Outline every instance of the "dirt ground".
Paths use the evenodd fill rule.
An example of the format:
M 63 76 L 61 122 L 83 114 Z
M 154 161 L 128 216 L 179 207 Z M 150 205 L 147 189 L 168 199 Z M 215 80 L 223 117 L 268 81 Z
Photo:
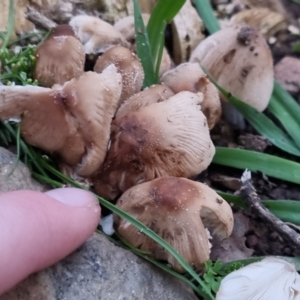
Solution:
M 215 127 L 212 132 L 212 138 L 216 146 L 237 147 L 262 152 L 297 161 L 294 157 L 287 154 L 274 147 L 264 138 L 258 135 L 252 127 L 247 125 L 245 129 L 241 130 L 234 128 L 223 119 L 222 122 Z M 249 215 L 244 211 L 244 215 L 250 222 L 250 227 L 245 234 L 245 246 L 254 250 L 253 255 L 273 255 L 300 256 L 300 251 L 292 247 L 283 240 L 278 234 L 267 227 L 266 224 L 259 219 Z M 253 183 L 261 199 L 272 199 L 277 200 L 281 199 L 300 200 L 300 185 L 292 184 L 271 178 L 267 178 L 264 174 L 258 173 L 252 173 Z M 211 165 L 202 179 L 216 189 L 232 193 L 237 192 L 240 187 L 238 180 L 244 171 L 222 166 Z M 270 45 L 274 60 L 274 65 L 286 56 L 292 56 L 300 59 L 300 53 L 292 50 L 295 43 L 300 42 L 300 36 L 291 34 L 288 30 L 276 34 L 276 43 Z M 294 22 L 300 19 L 300 4 L 295 3 L 290 0 L 283 0 L 284 6 Z M 292 94 L 296 99 L 300 99 L 300 92 Z

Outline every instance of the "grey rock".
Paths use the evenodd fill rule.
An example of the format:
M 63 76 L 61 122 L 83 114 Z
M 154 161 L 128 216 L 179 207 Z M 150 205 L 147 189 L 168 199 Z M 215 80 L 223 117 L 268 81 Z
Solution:
M 31 276 L 9 292 L 1 297 L 0 300 L 153 300 L 196 300 L 198 299 L 190 288 L 182 282 L 168 274 L 158 269 L 130 252 L 112 244 L 105 236 L 95 233 L 86 243 L 75 252 L 59 263 L 45 270 Z
M 192 290 L 182 282 L 170 275 L 158 269 L 149 263 L 128 251 L 114 245 L 103 235 L 95 233 L 87 242 L 71 255 L 55 265 L 30 276 L 5 295 L 0 296 L 0 300 L 123 300 L 166 300 L 170 299 L 183 300 L 198 300 Z M 0 191 L 9 191 L 22 189 L 45 190 L 44 186 L 32 179 L 30 170 L 20 161 L 13 173 L 8 177 L 16 162 L 16 156 L 8 150 L 0 147 Z
M 33 179 L 27 166 L 20 161 L 18 162 L 16 168 L 15 166 L 17 159 L 16 155 L 9 151 L 4 148 L 0 147 L 0 192 L 5 192 L 17 190 L 26 189 L 41 191 L 45 191 L 45 187 Z

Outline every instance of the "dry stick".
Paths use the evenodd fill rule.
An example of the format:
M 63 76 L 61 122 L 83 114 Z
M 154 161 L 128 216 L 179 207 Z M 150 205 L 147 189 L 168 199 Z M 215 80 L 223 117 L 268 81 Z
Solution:
M 254 215 L 259 217 L 270 224 L 274 230 L 278 232 L 285 239 L 289 242 L 293 243 L 300 250 L 300 234 L 299 234 L 275 216 L 266 208 L 261 204 L 261 200 L 257 194 L 255 189 L 252 184 L 250 179 L 248 178 L 243 180 L 242 181 L 242 188 L 240 189 L 240 193 L 246 205 Z
M 49 30 L 57 26 L 57 24 L 53 21 L 49 19 L 43 15 L 31 6 L 27 6 L 27 10 L 25 14 L 26 18 L 30 21 L 35 25 L 40 28 L 47 30 Z

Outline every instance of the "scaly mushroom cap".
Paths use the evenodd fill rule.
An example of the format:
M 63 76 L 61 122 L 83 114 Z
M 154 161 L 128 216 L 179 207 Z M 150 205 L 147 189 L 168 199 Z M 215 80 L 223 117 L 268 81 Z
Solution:
M 47 87 L 51 87 L 55 84 L 62 84 L 74 78 L 81 76 L 84 71 L 85 55 L 83 45 L 75 35 L 75 33 L 70 25 L 58 25 L 51 33 L 46 41 L 39 46 L 37 48 L 35 52 L 36 62 L 34 77 L 40 84 Z
M 170 87 L 175 94 L 181 91 L 188 91 L 196 93 L 198 92 L 202 92 L 204 96 L 201 105 L 201 109 L 206 117 L 209 125 L 209 129 L 212 129 L 219 120 L 221 115 L 221 105 L 217 88 L 212 84 L 205 74 L 198 63 L 183 63 L 176 67 L 176 68 L 169 71 L 164 74 L 161 79 L 161 82 Z
M 108 50 L 102 55 L 98 58 L 94 67 L 94 71 L 98 73 L 102 72 L 108 65 L 113 64 L 117 67 L 118 72 L 122 74 L 122 92 L 120 100 L 120 103 L 141 90 L 144 78 L 144 73 L 142 65 L 137 55 L 132 52 L 128 49 L 120 46 L 116 46 Z
M 233 229 L 233 216 L 232 211 L 228 203 L 209 187 L 201 183 L 184 178 L 168 177 L 163 177 L 133 187 L 124 193 L 118 201 L 117 206 L 147 226 L 159 235 L 175 249 L 189 264 L 197 269 L 201 269 L 209 257 L 210 252 L 209 233 L 216 236 L 221 239 L 229 237 Z M 175 270 L 179 272 L 184 272 L 183 268 L 171 254 L 160 245 L 144 234 L 140 232 L 137 228 L 127 221 L 115 215 L 115 228 L 122 237 L 135 247 L 150 253 L 155 259 L 168 261 Z
M 199 95 L 189 92 L 182 92 L 170 97 L 167 101 L 151 104 L 112 122 L 111 145 L 104 163 L 98 174 L 94 179 L 94 186 L 98 194 L 108 199 L 112 200 L 127 189 L 139 183 L 159 177 L 168 176 L 188 177 L 196 175 L 208 167 L 216 150 L 210 138 L 207 120 L 199 108 L 200 100 Z
M 79 15 L 74 17 L 70 20 L 69 25 L 72 26 L 84 46 L 85 52 L 87 54 L 96 54 L 104 52 L 111 47 L 117 45 L 121 45 L 126 47 L 130 47 L 124 36 L 110 24 L 96 17 L 85 15 Z
M 263 111 L 268 105 L 273 88 L 274 75 L 272 55 L 268 46 L 261 33 L 256 29 L 246 26 L 235 26 L 226 28 L 219 31 L 210 36 L 198 45 L 192 54 L 189 62 L 197 62 L 204 66 L 219 84 L 229 92 L 243 101 L 257 109 L 259 111 Z
M 65 83 L 63 87 L 58 85 L 54 86 L 53 89 L 31 86 L 22 86 L 0 87 L 0 118 L 4 119 L 22 115 L 22 134 L 28 143 L 49 152 L 54 152 L 60 155 L 64 163 L 74 167 L 77 174 L 83 176 L 89 176 L 100 167 L 105 157 L 110 133 L 110 123 L 115 113 L 121 92 L 121 76 L 112 64 L 100 74 L 92 72 L 85 73 L 80 77 Z
M 140 92 L 135 94 L 125 101 L 124 101 L 120 107 L 117 111 L 115 118 L 118 119 L 133 111 L 136 111 L 141 108 L 149 105 L 155 103 L 161 102 L 167 99 L 173 95 L 174 95 L 170 88 L 164 85 L 154 85 Z
M 83 176 L 88 176 L 95 172 L 100 167 L 104 160 L 106 154 L 110 133 L 110 126 L 112 119 L 115 114 L 121 93 L 122 86 L 121 75 L 117 71 L 114 65 L 110 65 L 100 74 L 92 72 L 87 72 L 82 76 L 67 83 L 63 87 L 64 102 L 67 108 L 75 119 L 78 125 L 78 131 L 82 136 L 85 146 L 85 153 L 81 162 L 76 169 L 77 174 Z

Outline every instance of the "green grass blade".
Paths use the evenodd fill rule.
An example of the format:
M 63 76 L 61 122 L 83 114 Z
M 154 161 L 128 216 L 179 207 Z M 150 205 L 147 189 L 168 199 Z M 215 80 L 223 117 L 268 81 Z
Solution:
M 5 38 L 1 47 L 1 49 L 5 49 L 7 46 L 14 30 L 14 0 L 10 0 L 9 5 L 9 16 L 7 32 L 5 35 Z
M 211 35 L 221 29 L 218 20 L 215 15 L 210 2 L 209 0 L 194 0 L 195 5 L 198 12 L 206 28 Z
M 280 219 L 285 222 L 289 222 L 300 226 L 300 201 L 292 200 L 262 200 L 262 204 L 271 211 L 274 215 Z M 222 197 L 228 202 L 238 206 L 242 208 L 246 207 L 242 198 L 241 197 L 226 193 L 218 191 L 218 194 Z
M 20 147 L 21 141 L 21 121 L 17 126 L 16 140 L 17 150 L 17 155 L 16 160 L 14 164 L 12 169 L 7 176 L 9 176 L 8 177 L 12 175 L 16 169 L 20 161 L 21 151 Z
M 154 64 L 154 68 L 156 71 L 156 79 L 158 82 L 158 74 L 157 70 L 159 70 L 164 44 L 164 33 L 167 23 L 171 22 L 176 15 L 185 3 L 185 0 L 159 0 L 152 12 L 147 27 L 148 34 L 149 38 L 150 46 Z
M 267 257 L 273 257 L 285 260 L 290 263 L 294 264 L 296 268 L 297 271 L 300 271 L 300 258 L 284 256 L 261 256 L 257 257 L 253 257 L 246 259 L 234 261 L 223 264 L 222 269 L 224 269 L 230 267 L 231 264 L 236 263 L 241 263 L 245 266 L 262 260 L 263 259 Z
M 260 134 L 264 136 L 274 145 L 284 151 L 296 156 L 300 156 L 300 149 L 296 145 L 294 141 L 270 119 L 264 114 L 259 112 L 254 108 L 247 104 L 243 102 L 228 92 L 217 83 L 208 72 L 205 68 L 201 68 L 206 72 L 210 79 L 229 102 L 240 112 L 241 112 L 246 119 Z
M 214 299 L 214 298 L 209 289 L 206 285 L 197 274 L 185 260 L 179 255 L 177 251 L 166 242 L 162 238 L 149 228 L 139 221 L 116 206 L 110 202 L 100 197 L 95 194 L 99 201 L 101 205 L 107 208 L 111 211 L 132 224 L 142 232 L 159 244 L 172 254 L 183 267 L 200 285 L 210 298 L 210 299 Z M 75 187 L 83 189 L 87 189 L 79 183 L 64 175 L 51 166 L 43 159 L 39 159 L 39 163 L 48 171 L 62 180 L 70 184 Z
M 213 163 L 217 164 L 236 168 L 241 169 L 248 169 L 252 171 L 259 171 L 264 173 L 265 175 L 293 183 L 300 184 L 300 164 L 295 162 L 259 152 L 240 149 L 228 148 L 220 147 L 216 147 L 216 153 L 213 159 Z
M 137 54 L 141 61 L 144 71 L 145 75 L 144 84 L 143 82 L 144 87 L 150 86 L 156 83 L 154 68 L 153 57 L 151 51 L 149 39 L 146 27 L 145 27 L 138 2 L 138 0 L 134 0 L 134 14 L 135 28 L 136 42 Z
M 300 226 L 300 201 L 286 200 L 263 200 L 262 202 L 265 207 L 269 209 L 272 213 L 280 219 L 285 222 L 289 222 Z
M 293 139 L 298 147 L 300 149 L 300 135 L 299 137 L 300 122 L 299 118 L 300 114 L 300 107 L 296 100 L 277 82 L 275 82 L 274 87 L 273 94 L 268 108 L 280 122 Z

